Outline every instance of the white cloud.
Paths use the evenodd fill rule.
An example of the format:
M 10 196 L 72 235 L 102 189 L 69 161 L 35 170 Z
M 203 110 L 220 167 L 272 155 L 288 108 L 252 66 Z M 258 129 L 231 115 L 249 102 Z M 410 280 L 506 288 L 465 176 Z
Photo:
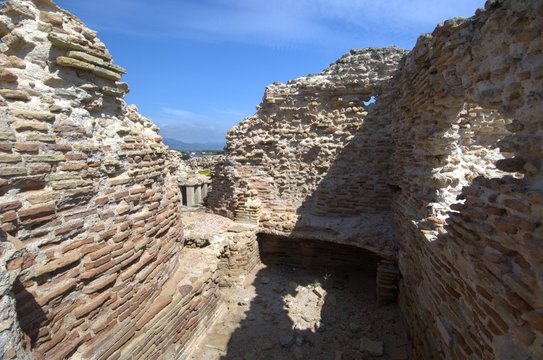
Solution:
M 189 119 L 193 120 L 198 119 L 203 119 L 204 117 L 189 110 L 181 109 L 167 108 L 163 108 L 162 111 L 164 114 L 171 115 L 185 119 Z
M 369 24 L 396 24 L 399 26 L 403 26 L 411 24 L 429 24 L 434 25 L 438 22 L 451 17 L 458 16 L 472 16 L 477 8 L 484 5 L 484 0 L 456 0 L 452 1 L 418 0 L 390 0 L 386 1 L 364 0 L 302 0 L 304 1 L 317 4 L 322 16 L 328 18 L 334 18 L 339 21 L 352 23 L 362 26 Z
M 390 0 L 386 1 L 366 0 L 253 0 L 235 1 L 227 0 L 187 1 L 160 0 L 154 2 L 152 12 L 148 1 L 140 0 L 124 1 L 120 3 L 103 0 L 94 0 L 91 8 L 107 8 L 110 15 L 104 14 L 97 25 L 99 29 L 143 36 L 158 36 L 215 40 L 219 39 L 223 40 L 274 46 L 286 46 L 294 44 L 306 44 L 333 45 L 339 42 L 353 47 L 363 39 L 370 43 L 373 38 L 377 39 L 397 36 L 402 37 L 409 36 L 414 42 L 420 31 L 431 31 L 437 23 L 455 16 L 472 16 L 477 7 L 483 6 L 485 0 Z M 76 5 L 82 7 L 87 5 Z
M 240 120 L 248 116 L 248 114 L 242 111 L 233 109 L 214 109 L 213 111 L 218 114 L 225 115 L 231 117 L 236 117 L 240 119 Z

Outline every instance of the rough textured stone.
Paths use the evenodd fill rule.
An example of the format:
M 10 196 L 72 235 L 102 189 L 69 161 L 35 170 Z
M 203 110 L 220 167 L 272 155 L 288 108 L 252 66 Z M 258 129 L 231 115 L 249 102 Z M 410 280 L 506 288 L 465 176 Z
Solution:
M 117 101 L 113 104 L 103 101 L 104 94 L 99 90 L 112 85 L 111 80 L 119 80 L 124 69 L 114 64 L 105 47 L 80 20 L 47 1 L 11 0 L 2 4 L 0 23 L 30 45 L 24 52 L 13 42 L 5 41 L 0 48 L 1 80 L 10 83 L 17 81 L 17 89 L 1 89 L 0 94 L 5 100 L 0 105 L 1 126 L 0 133 L 0 238 L 0 319 L 12 319 L 12 325 L 0 330 L 0 357 L 7 352 L 17 358 L 62 359 L 71 354 L 91 352 L 93 358 L 107 358 L 132 339 L 139 319 L 149 314 L 145 326 L 159 314 L 152 306 L 155 299 L 162 298 L 163 286 L 178 271 L 179 261 L 175 256 L 183 246 L 182 225 L 179 214 L 181 197 L 176 173 L 180 168 L 178 156 L 171 156 L 157 134 L 157 127 L 124 102 L 124 92 L 116 93 Z M 20 254 L 6 248 L 5 238 L 18 240 Z M 165 344 L 155 338 L 159 351 L 168 347 L 178 333 L 174 332 Z M 213 315 L 217 300 L 213 298 L 201 308 Z M 133 138 L 129 150 L 120 129 L 125 129 Z M 174 324 L 166 321 L 157 323 L 167 333 Z M 115 213 L 120 200 L 126 209 L 120 216 Z M 218 289 L 218 285 L 208 278 L 206 289 Z M 180 310 L 182 304 L 171 305 L 166 302 L 168 311 Z M 193 331 L 176 322 L 176 331 Z M 101 103 L 101 116 L 95 116 L 96 106 Z M 107 180 L 114 177 L 126 179 L 118 182 Z M 15 8 L 24 10 L 24 21 L 20 22 L 21 12 Z M 200 288 L 186 295 L 193 298 Z M 185 315 L 200 306 L 192 306 Z M 135 358 L 129 350 L 126 358 Z
M 98 57 L 82 52 L 76 51 L 68 51 L 68 57 L 79 60 L 99 66 L 122 74 L 126 73 L 126 70 L 119 66 L 107 62 Z
M 30 97 L 26 91 L 21 90 L 1 89 L 0 90 L 0 96 L 4 97 L 6 99 L 13 100 L 17 100 L 26 102 L 30 101 Z
M 206 220 L 185 229 L 189 245 L 203 245 L 205 249 L 183 247 L 179 158 L 162 144 L 157 127 L 124 102 L 120 80 L 123 69 L 114 64 L 106 48 L 82 22 L 49 1 L 11 0 L 4 2 L 0 22 L 4 35 L 0 49 L 1 80 L 8 85 L 0 91 L 0 141 L 0 354 L 7 358 L 73 358 L 122 359 L 183 358 L 219 312 L 221 286 L 233 286 L 259 260 L 255 232 L 300 242 L 302 238 L 339 242 L 366 249 L 366 265 L 377 269 L 378 298 L 398 298 L 413 341 L 413 359 L 543 359 L 543 297 L 541 229 L 542 207 L 542 99 L 541 90 L 543 7 L 540 1 L 491 1 L 471 19 L 451 19 L 420 39 L 410 54 L 397 48 L 352 50 L 321 73 L 268 86 L 258 111 L 229 132 L 226 158 L 220 162 L 208 201 L 214 211 L 251 226 L 234 226 L 230 220 Z M 364 348 L 377 356 L 383 347 L 364 339 Z M 206 232 L 198 231 L 208 222 L 218 226 Z M 339 298 L 325 296 L 331 305 L 340 306 Z M 332 254 L 328 260 L 355 254 Z M 394 357 L 406 358 L 403 350 Z
M 268 86 L 257 112 L 229 131 L 226 158 L 217 168 L 209 203 L 213 211 L 239 221 L 257 224 L 260 232 L 348 243 L 365 248 L 398 263 L 395 272 L 379 272 L 380 292 L 384 296 L 396 291 L 395 281 L 399 279 L 399 299 L 414 342 L 414 357 L 422 359 L 511 358 L 542 358 L 539 315 L 530 310 L 543 306 L 543 283 L 540 278 L 542 249 L 539 243 L 542 208 L 530 191 L 540 192 L 542 184 L 541 111 L 543 107 L 539 77 L 543 59 L 539 28 L 543 28 L 541 1 L 490 1 L 470 19 L 455 18 L 439 25 L 434 32 L 420 37 L 416 47 L 408 54 L 395 49 L 397 58 L 377 55 L 395 52 L 391 50 L 368 49 L 351 52 L 320 74 Z M 375 104 L 368 104 L 369 97 L 376 96 Z
M 58 65 L 70 67 L 81 70 L 94 71 L 97 67 L 91 63 L 83 61 L 74 58 L 63 56 L 61 56 L 56 59 L 56 61 Z
M 390 207 L 390 190 L 387 185 L 386 168 L 392 145 L 390 139 L 385 137 L 386 123 L 379 118 L 387 113 L 369 116 L 368 111 L 376 106 L 363 103 L 383 92 L 406 51 L 393 47 L 382 49 L 373 48 L 354 50 L 344 55 L 321 73 L 292 80 L 286 84 L 274 83 L 266 88 L 263 101 L 258 108 L 258 112 L 229 131 L 226 158 L 217 170 L 208 203 L 215 212 L 234 218 L 241 222 L 258 223 L 261 232 L 280 233 L 293 237 L 324 239 L 365 247 L 389 257 L 394 257 L 394 249 L 392 225 L 387 214 Z M 364 167 L 352 165 L 358 162 L 365 162 Z M 338 234 L 333 239 L 331 232 Z

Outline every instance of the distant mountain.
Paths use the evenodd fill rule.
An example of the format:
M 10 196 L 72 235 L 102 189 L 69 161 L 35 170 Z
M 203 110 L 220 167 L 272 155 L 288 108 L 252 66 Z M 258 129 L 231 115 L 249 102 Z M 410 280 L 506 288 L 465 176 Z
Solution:
M 225 143 L 186 143 L 182 141 L 170 138 L 163 138 L 163 142 L 171 148 L 176 150 L 189 151 L 195 151 L 216 150 L 223 150 Z

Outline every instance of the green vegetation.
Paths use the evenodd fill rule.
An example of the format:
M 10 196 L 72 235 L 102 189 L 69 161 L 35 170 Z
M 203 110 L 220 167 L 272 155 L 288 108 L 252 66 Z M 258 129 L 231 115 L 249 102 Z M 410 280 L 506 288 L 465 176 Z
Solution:
M 212 173 L 211 169 L 202 169 L 198 171 L 200 173 L 198 174 L 204 175 L 209 177 L 213 174 Z

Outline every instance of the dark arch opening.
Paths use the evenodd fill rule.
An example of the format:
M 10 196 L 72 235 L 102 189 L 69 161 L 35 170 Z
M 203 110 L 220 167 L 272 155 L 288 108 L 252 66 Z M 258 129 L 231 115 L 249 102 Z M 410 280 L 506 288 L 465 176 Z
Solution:
M 258 238 L 261 261 L 265 264 L 286 265 L 306 269 L 346 271 L 352 270 L 363 271 L 371 275 L 375 276 L 379 261 L 383 259 L 371 251 L 355 246 L 318 240 L 291 238 L 282 236 L 264 234 L 260 234 Z

